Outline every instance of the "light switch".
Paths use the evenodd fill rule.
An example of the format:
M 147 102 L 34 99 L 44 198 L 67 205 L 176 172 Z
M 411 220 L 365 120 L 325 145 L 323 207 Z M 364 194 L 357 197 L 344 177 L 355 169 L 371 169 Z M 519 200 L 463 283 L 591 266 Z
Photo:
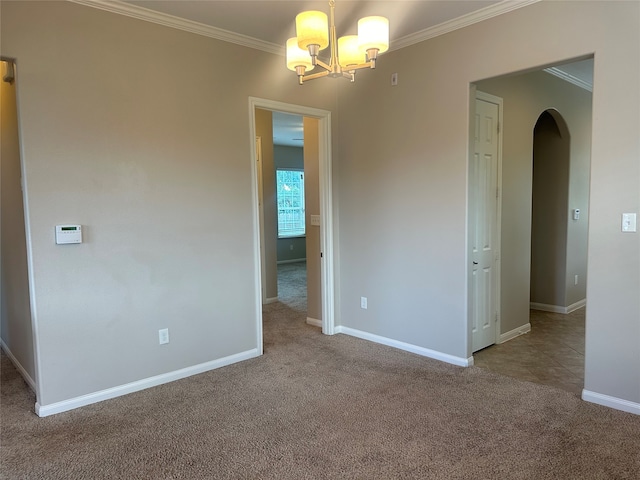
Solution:
M 622 232 L 637 232 L 636 213 L 622 213 Z
M 320 226 L 320 215 L 312 215 L 310 217 L 312 227 L 313 226 Z

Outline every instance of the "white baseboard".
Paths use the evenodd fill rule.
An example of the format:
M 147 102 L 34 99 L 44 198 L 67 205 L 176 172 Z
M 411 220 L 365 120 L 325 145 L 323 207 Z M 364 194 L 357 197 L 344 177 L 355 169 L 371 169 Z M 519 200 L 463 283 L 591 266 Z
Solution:
M 279 265 L 282 264 L 297 263 L 306 262 L 306 257 L 302 258 L 285 260 L 281 260 L 277 261 L 278 266 Z
M 37 391 L 36 390 L 35 382 L 33 379 L 13 354 L 9 348 L 4 341 L 0 337 L 0 346 L 7 355 L 18 371 L 24 379 L 33 392 Z
M 506 342 L 515 338 L 521 335 L 529 333 L 531 330 L 531 325 L 532 324 L 528 323 L 524 325 L 512 330 L 502 334 L 499 337 L 498 343 L 500 344 Z
M 268 297 L 270 298 L 266 298 L 263 302 L 263 305 L 270 304 L 274 303 L 278 301 L 278 297 Z
M 585 401 L 597 404 L 619 410 L 638 415 L 640 415 L 640 403 L 633 402 L 615 397 L 590 391 L 583 388 L 582 395 L 582 399 Z
M 544 304 L 540 303 L 530 302 L 530 309 L 543 311 L 556 313 L 567 314 L 586 306 L 586 299 L 583 299 L 575 303 L 566 307 L 562 306 Z
M 473 357 L 467 358 L 458 357 L 437 351 L 380 336 L 366 332 L 342 326 L 338 326 L 334 329 L 336 333 L 341 333 L 377 343 L 389 346 L 430 358 L 459 366 L 466 367 L 473 365 Z
M 314 318 L 307 317 L 306 322 L 307 324 L 318 327 L 322 328 L 322 321 Z
M 258 349 L 252 349 L 247 351 L 232 355 L 219 359 L 144 379 L 126 384 L 47 405 L 41 405 L 36 402 L 35 411 L 38 416 L 43 417 L 67 411 L 95 403 L 114 398 L 181 379 L 259 356 Z
M 577 310 L 586 306 L 586 299 L 583 299 L 573 304 L 566 307 L 566 313 L 571 313 Z

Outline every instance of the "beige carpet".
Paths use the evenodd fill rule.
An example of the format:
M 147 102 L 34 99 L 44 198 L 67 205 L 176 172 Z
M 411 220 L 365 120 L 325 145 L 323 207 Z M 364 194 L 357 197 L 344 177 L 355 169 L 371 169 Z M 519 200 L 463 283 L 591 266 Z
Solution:
M 500 376 L 479 368 L 460 368 L 342 335 L 323 336 L 317 328 L 306 325 L 303 312 L 283 302 L 265 308 L 265 356 L 144 391 L 40 420 L 33 412 L 34 397 L 3 353 L 1 383 L 0 479 L 321 479 L 325 478 L 364 479 L 640 479 L 640 417 L 583 402 L 566 391 Z

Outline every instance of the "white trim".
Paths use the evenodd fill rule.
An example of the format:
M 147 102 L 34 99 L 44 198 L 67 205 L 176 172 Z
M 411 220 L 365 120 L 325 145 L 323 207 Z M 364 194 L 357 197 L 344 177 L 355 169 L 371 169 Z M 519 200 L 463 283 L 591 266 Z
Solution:
M 319 139 L 318 143 L 319 149 L 319 179 L 320 201 L 320 213 L 321 219 L 320 230 L 322 305 L 322 333 L 332 336 L 335 332 L 335 286 L 334 282 L 335 276 L 336 259 L 334 253 L 334 239 L 332 169 L 332 160 L 331 113 L 327 111 L 325 119 L 319 121 Z
M 18 371 L 30 388 L 35 393 L 36 389 L 36 385 L 33 379 L 22 365 L 13 354 L 9 348 L 4 341 L 0 337 L 0 348 L 4 351 Z
M 262 304 L 271 303 L 267 301 L 266 285 L 265 248 L 264 219 L 264 205 L 263 182 L 262 140 L 260 136 L 256 136 L 255 139 L 256 161 L 256 168 L 258 187 L 258 195 L 260 231 L 260 259 L 261 281 L 261 288 Z
M 497 343 L 504 343 L 517 337 L 529 333 L 531 330 L 531 323 L 526 323 L 528 324 L 523 325 L 505 333 L 500 335 Z
M 308 317 L 307 316 L 306 323 L 308 324 L 317 327 L 322 327 L 322 321 L 314 318 Z
M 306 262 L 306 257 L 302 258 L 285 260 L 280 260 L 276 262 L 278 265 L 283 264 L 299 263 Z
M 41 405 L 37 402 L 35 408 L 38 416 L 43 417 L 71 410 L 88 405 L 160 385 L 209 371 L 242 361 L 257 357 L 259 353 L 257 349 L 254 349 L 232 355 L 216 360 L 211 361 L 163 374 L 81 396 L 47 405 Z
M 594 91 L 593 90 L 593 85 L 590 83 L 572 75 L 556 67 L 551 67 L 544 69 L 544 71 L 559 78 L 577 86 L 590 92 Z
M 332 191 L 331 120 L 331 112 L 320 109 L 253 97 L 249 97 L 248 101 L 249 113 L 249 132 L 252 140 L 256 136 L 255 127 L 255 108 L 294 114 L 318 119 L 319 149 L 319 175 L 321 224 L 320 229 L 320 246 L 322 254 L 321 269 L 321 289 L 323 318 L 322 323 L 322 332 L 331 336 L 334 332 L 335 311 L 334 294 L 334 248 Z M 255 148 L 250 148 L 250 156 L 252 167 L 252 190 L 254 214 L 254 257 L 256 300 L 257 342 L 261 353 L 263 346 L 260 261 L 260 242 L 259 231 L 257 179 L 255 156 Z
M 407 47 L 426 40 L 446 34 L 451 32 L 509 12 L 538 2 L 539 0 L 503 0 L 503 1 L 459 17 L 400 38 L 393 42 L 389 50 L 392 51 Z
M 278 301 L 278 297 L 268 297 L 263 300 L 263 305 L 265 305 L 275 303 Z
M 473 357 L 467 358 L 458 357 L 448 354 L 411 344 L 366 332 L 342 326 L 339 326 L 335 328 L 336 333 L 341 333 L 380 344 L 385 345 L 426 357 L 463 367 L 467 367 L 473 365 Z
M 194 21 L 155 11 L 139 6 L 126 3 L 116 0 L 69 0 L 71 2 L 121 15 L 157 24 L 239 45 L 283 56 L 285 51 L 284 45 L 278 45 L 241 34 L 229 31 Z
M 637 415 L 640 415 L 640 403 L 630 401 L 607 395 L 583 389 L 582 394 L 582 399 L 585 401 L 623 411 Z
M 114 13 L 216 39 L 282 56 L 286 55 L 284 45 L 280 45 L 190 20 L 159 12 L 135 5 L 116 0 L 68 0 L 74 3 Z M 540 1 L 541 0 L 504 0 L 500 2 L 462 16 L 405 36 L 393 41 L 390 47 L 391 52 L 451 32 Z
M 583 299 L 575 303 L 566 307 L 562 306 L 543 304 L 542 303 L 530 302 L 530 309 L 548 312 L 566 314 L 571 313 L 581 308 L 586 306 L 586 299 Z

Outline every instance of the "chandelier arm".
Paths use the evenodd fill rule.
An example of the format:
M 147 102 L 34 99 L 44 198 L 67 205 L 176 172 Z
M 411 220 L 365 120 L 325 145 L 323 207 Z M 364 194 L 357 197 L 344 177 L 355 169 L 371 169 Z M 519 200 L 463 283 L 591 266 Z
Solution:
M 370 61 L 368 62 L 356 65 L 350 65 L 347 67 L 349 71 L 363 69 L 367 68 L 370 69 L 374 69 L 375 67 L 375 62 Z
M 331 73 L 328 71 L 321 71 L 323 72 L 313 73 L 315 74 L 304 75 L 299 77 L 301 83 L 307 81 L 327 76 Z
M 328 65 L 321 60 L 320 59 L 316 59 L 316 66 L 320 66 L 321 67 L 329 72 L 332 72 L 332 67 L 329 65 Z
M 342 76 L 345 78 L 349 79 L 351 83 L 355 82 L 355 71 L 351 70 L 349 71 L 342 71 Z
M 330 59 L 329 70 L 334 74 L 341 74 L 341 68 L 339 64 L 338 50 L 337 41 L 337 37 L 335 23 L 335 0 L 329 0 L 330 10 L 330 45 L 331 49 L 330 54 Z

